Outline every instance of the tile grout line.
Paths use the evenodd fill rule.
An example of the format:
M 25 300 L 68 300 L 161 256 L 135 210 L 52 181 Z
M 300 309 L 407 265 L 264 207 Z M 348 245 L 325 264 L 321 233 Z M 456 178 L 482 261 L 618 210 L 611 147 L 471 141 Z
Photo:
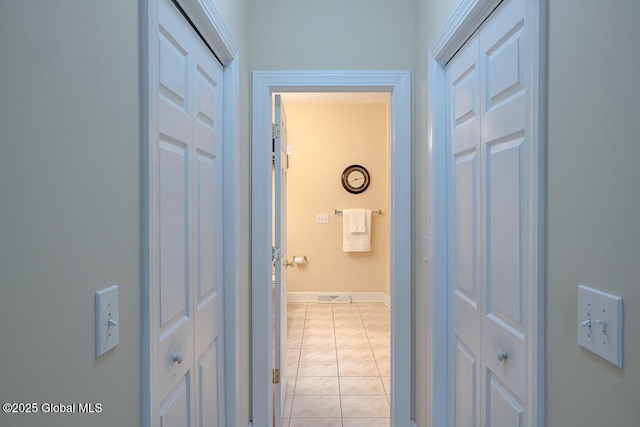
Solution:
M 343 415 L 342 398 L 341 383 L 339 365 L 338 351 L 337 336 L 335 321 L 335 313 L 333 305 L 332 307 L 332 321 L 334 340 L 335 347 L 334 352 L 335 350 L 336 364 L 336 370 L 338 381 L 338 394 L 340 410 L 340 424 L 343 425 L 343 419 L 344 419 Z

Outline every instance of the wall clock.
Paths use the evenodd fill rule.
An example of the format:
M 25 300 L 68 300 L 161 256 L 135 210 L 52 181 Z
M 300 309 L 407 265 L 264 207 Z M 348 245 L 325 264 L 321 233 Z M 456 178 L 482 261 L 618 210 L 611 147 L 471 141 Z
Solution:
M 341 179 L 342 184 L 345 190 L 353 194 L 358 194 L 364 192 L 368 187 L 370 183 L 370 174 L 364 166 L 354 164 L 349 166 L 343 171 Z

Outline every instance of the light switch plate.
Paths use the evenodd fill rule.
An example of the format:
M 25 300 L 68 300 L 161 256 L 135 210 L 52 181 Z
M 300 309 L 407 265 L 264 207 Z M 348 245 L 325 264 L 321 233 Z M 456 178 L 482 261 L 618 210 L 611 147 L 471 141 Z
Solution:
M 95 304 L 96 340 L 95 344 L 96 358 L 101 356 L 108 351 L 117 345 L 119 341 L 118 294 L 118 286 L 115 285 L 108 288 L 96 292 L 95 299 Z
M 327 214 L 316 214 L 316 223 L 319 224 L 328 224 L 329 222 L 329 215 Z
M 578 344 L 591 351 L 621 368 L 622 366 L 622 298 L 589 287 L 581 283 L 578 287 Z

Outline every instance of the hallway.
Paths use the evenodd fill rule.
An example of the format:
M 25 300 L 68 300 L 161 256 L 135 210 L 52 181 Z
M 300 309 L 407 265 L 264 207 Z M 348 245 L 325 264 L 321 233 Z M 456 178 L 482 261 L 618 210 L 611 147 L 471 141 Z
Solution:
M 288 303 L 288 372 L 283 427 L 302 427 L 306 426 L 325 427 L 389 426 L 390 403 L 390 310 L 384 303 L 322 304 L 312 303 Z

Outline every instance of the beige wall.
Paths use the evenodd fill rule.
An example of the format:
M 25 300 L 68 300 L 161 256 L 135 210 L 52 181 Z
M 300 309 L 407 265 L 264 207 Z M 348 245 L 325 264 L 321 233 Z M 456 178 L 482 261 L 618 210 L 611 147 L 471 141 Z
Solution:
M 0 324 L 0 361 L 0 402 L 101 402 L 104 408 L 100 415 L 9 415 L 0 412 L 0 425 L 7 427 L 141 426 L 142 413 L 142 317 L 141 221 L 140 66 L 140 18 L 138 1 L 28 0 L 16 2 L 0 1 Z M 99 359 L 94 358 L 94 292 L 113 283 L 119 284 L 120 345 Z M 215 0 L 241 50 L 241 147 L 245 169 L 248 165 L 248 66 L 242 55 L 246 55 L 246 1 Z M 236 383 L 240 396 L 249 396 L 249 299 L 248 272 L 238 287 L 243 305 L 238 342 L 241 371 Z M 237 425 L 246 426 L 249 420 L 249 399 L 243 399 Z M 241 216 L 248 225 L 248 177 L 242 196 L 245 208 Z M 244 232 L 241 250 L 248 254 L 248 234 Z
M 288 269 L 288 291 L 293 292 L 380 292 L 388 294 L 389 278 L 389 119 L 388 104 L 354 104 L 348 103 L 332 104 L 286 103 L 288 144 L 294 150 L 290 158 L 287 180 L 287 225 L 289 259 L 294 255 L 307 255 L 309 263 Z M 383 210 L 383 215 L 372 215 L 371 252 L 345 253 L 342 249 L 342 216 L 334 214 L 334 209 L 365 208 Z M 367 168 L 371 176 L 371 184 L 365 192 L 355 195 L 344 191 L 340 179 L 343 169 L 351 164 L 359 164 Z M 329 213 L 329 224 L 315 224 L 316 213 Z
M 576 426 L 595 427 L 604 425 L 629 427 L 637 425 L 640 414 L 637 397 L 640 386 L 640 343 L 636 338 L 635 320 L 640 314 L 640 268 L 636 259 L 640 249 L 640 228 L 636 220 L 640 217 L 640 169 L 635 164 L 640 155 L 636 122 L 640 111 L 640 86 L 637 81 L 640 70 L 640 56 L 636 54 L 640 31 L 636 22 L 640 14 L 640 3 L 634 0 L 610 2 L 567 0 L 550 0 L 548 15 L 547 245 L 546 326 L 545 355 L 546 427 Z M 619 369 L 577 346 L 577 285 L 582 282 L 624 297 L 624 369 Z M 457 4 L 455 1 L 417 0 L 417 88 L 421 98 L 417 106 L 417 158 L 424 159 L 426 155 L 426 55 L 428 46 Z M 427 426 L 426 361 L 429 357 L 426 346 L 426 265 L 420 259 L 420 249 L 417 243 L 415 257 L 416 287 L 416 400 L 415 407 L 417 426 Z M 416 235 L 426 234 L 426 202 L 423 184 L 426 180 L 426 164 L 417 159 L 416 202 Z

